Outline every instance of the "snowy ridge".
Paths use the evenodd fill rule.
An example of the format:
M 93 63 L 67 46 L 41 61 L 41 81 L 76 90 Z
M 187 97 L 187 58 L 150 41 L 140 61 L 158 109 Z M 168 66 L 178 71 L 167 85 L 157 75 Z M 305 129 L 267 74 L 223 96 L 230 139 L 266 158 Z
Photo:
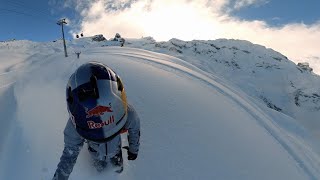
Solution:
M 63 130 L 68 116 L 65 101 L 65 85 L 71 73 L 82 64 L 91 60 L 101 61 L 114 69 L 123 78 L 129 101 L 136 107 L 140 116 L 142 136 L 139 157 L 135 162 L 125 161 L 125 171 L 119 175 L 108 170 L 102 173 L 97 173 L 90 163 L 90 157 L 84 146 L 70 179 L 144 179 L 320 179 L 320 160 L 314 143 L 307 132 L 295 119 L 269 108 L 261 101 L 237 84 L 243 69 L 248 70 L 244 63 L 236 62 L 241 70 L 229 60 L 229 66 L 224 63 L 217 63 L 215 68 L 205 55 L 186 55 L 188 49 L 181 53 L 163 48 L 158 49 L 151 39 L 129 40 L 127 46 L 143 47 L 144 49 L 155 48 L 157 52 L 164 51 L 169 55 L 133 48 L 111 47 L 107 44 L 95 43 L 82 39 L 82 42 L 72 41 L 68 50 L 82 51 L 81 56 L 78 60 L 71 52 L 68 58 L 64 58 L 60 45 L 54 42 L 31 48 L 26 41 L 24 48 L 14 50 L 14 43 L 8 50 L 0 50 L 1 57 L 11 57 L 11 63 L 1 58 L 0 70 L 2 74 L 0 78 L 8 83 L 0 89 L 1 109 L 2 118 L 1 122 L 7 125 L 0 128 L 0 142 L 4 146 L 0 146 L 0 179 L 50 179 L 54 172 L 63 148 Z M 284 69 L 293 64 L 276 52 L 275 58 L 282 57 L 281 61 L 270 58 L 280 63 L 279 67 Z M 230 79 L 231 75 L 220 75 L 227 71 L 240 76 Z M 227 52 L 215 52 L 228 56 L 233 49 L 225 48 Z M 10 55 L 12 50 L 17 52 L 13 59 Z M 264 69 L 260 75 L 266 75 Z M 256 47 L 263 52 L 263 47 Z M 275 96 L 279 97 L 276 90 Z M 15 173 L 18 168 L 20 173 Z
M 206 41 L 195 40 L 193 41 L 182 41 L 177 39 L 173 39 L 167 42 L 157 42 L 150 37 L 139 40 L 128 40 L 128 46 L 133 47 L 137 47 L 153 51 L 168 54 L 182 59 L 209 73 L 220 77 L 239 88 L 253 98 L 264 104 L 270 108 L 283 113 L 293 118 L 298 120 L 306 127 L 311 130 L 314 135 L 320 137 L 318 129 L 320 123 L 317 119 L 320 115 L 320 80 L 319 76 L 311 72 L 302 69 L 291 61 L 285 56 L 271 49 L 268 49 L 263 46 L 254 44 L 250 42 L 241 40 L 230 40 L 222 39 Z

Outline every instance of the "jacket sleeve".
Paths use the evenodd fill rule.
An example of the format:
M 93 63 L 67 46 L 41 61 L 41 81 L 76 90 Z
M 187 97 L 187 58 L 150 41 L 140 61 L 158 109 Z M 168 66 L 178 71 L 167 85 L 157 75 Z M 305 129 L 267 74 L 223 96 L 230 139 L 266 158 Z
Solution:
M 78 134 L 70 119 L 69 119 L 64 131 L 64 149 L 61 158 L 54 176 L 53 180 L 67 180 L 72 171 L 77 159 L 77 158 L 84 143 L 84 139 Z
M 128 118 L 124 128 L 128 130 L 128 134 L 129 150 L 131 153 L 138 154 L 140 143 L 140 120 L 137 113 L 134 108 L 130 105 L 128 105 Z

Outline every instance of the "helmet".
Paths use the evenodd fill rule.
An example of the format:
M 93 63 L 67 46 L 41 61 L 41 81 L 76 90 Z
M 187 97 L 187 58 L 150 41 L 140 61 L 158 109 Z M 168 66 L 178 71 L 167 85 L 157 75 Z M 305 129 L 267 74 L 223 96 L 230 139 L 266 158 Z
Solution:
M 120 77 L 112 70 L 104 64 L 97 62 L 90 62 L 80 66 L 71 76 L 66 87 L 66 96 L 69 115 L 71 120 L 79 134 L 86 139 L 98 142 L 102 142 L 106 140 L 119 132 L 126 122 L 127 116 L 127 107 L 126 94 Z

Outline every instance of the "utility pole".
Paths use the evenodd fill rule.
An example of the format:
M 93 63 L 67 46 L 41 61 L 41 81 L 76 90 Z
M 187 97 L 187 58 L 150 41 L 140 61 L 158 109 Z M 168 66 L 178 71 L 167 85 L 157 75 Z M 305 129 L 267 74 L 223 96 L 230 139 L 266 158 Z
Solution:
M 62 31 L 63 41 L 64 47 L 65 57 L 68 57 L 67 52 L 65 40 L 64 31 L 64 24 L 66 24 L 68 23 L 64 20 L 66 19 L 62 19 L 60 20 L 56 23 L 62 27 Z

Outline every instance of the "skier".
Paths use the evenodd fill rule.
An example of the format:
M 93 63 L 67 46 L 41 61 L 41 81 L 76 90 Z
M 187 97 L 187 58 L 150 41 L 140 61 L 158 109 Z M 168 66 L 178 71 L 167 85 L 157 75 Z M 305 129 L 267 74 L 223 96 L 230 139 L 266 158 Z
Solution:
M 88 150 L 92 156 L 93 160 L 93 164 L 98 171 L 102 171 L 110 163 L 116 170 L 116 172 L 121 173 L 123 169 L 123 163 L 121 147 L 121 138 L 120 133 L 124 130 L 128 130 L 128 135 L 129 147 L 123 147 L 127 150 L 128 160 L 134 160 L 138 157 L 140 133 L 140 120 L 134 108 L 129 104 L 127 104 L 125 89 L 119 76 L 107 66 L 97 62 L 90 62 L 80 66 L 71 76 L 66 88 L 66 98 L 69 115 L 69 119 L 64 130 L 64 150 L 54 175 L 53 180 L 67 180 L 73 169 L 80 151 L 85 141 L 88 145 Z

